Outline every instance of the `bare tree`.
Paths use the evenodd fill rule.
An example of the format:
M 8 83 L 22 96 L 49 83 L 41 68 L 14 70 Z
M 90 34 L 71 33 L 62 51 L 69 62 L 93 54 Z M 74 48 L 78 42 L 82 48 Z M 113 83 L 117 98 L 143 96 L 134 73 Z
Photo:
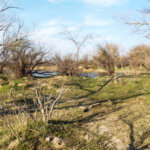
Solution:
M 116 45 L 112 44 L 107 44 L 104 46 L 99 45 L 98 48 L 97 54 L 94 56 L 93 57 L 94 61 L 95 61 L 107 71 L 109 76 L 112 76 L 114 74 L 115 70 L 116 61 L 118 57 L 118 47 Z
M 4 73 L 4 68 L 6 67 L 8 58 L 9 55 L 7 51 L 3 51 L 3 52 L 0 57 L 0 73 Z
M 40 64 L 44 57 L 45 53 L 43 47 L 39 46 L 38 46 L 31 41 L 29 37 L 30 35 L 29 31 L 25 29 L 25 28 L 18 20 L 17 22 L 10 24 L 5 30 L 5 32 L 3 32 L 3 43 L 1 44 L 0 67 L 2 73 L 3 69 L 6 65 L 7 63 L 7 68 L 9 68 L 15 75 L 18 78 L 25 76 L 30 72 L 38 65 Z
M 4 72 L 3 71 L 4 66 L 5 68 L 6 63 L 6 59 L 8 56 L 6 50 L 5 52 L 6 44 L 6 36 L 8 33 L 9 31 L 9 33 L 12 32 L 10 28 L 13 26 L 14 21 L 14 17 L 11 15 L 13 14 L 8 12 L 12 9 L 15 9 L 19 7 L 15 7 L 9 4 L 9 0 L 0 0 L 0 33 L 1 37 L 0 42 L 0 73 Z
M 10 9 L 15 9 L 13 8 L 17 9 L 16 8 L 18 9 L 18 7 L 13 6 L 10 4 L 10 0 L 0 0 L 0 13 L 4 12 Z
M 130 18 L 127 18 L 123 17 L 120 19 L 118 20 L 124 24 L 128 25 L 132 27 L 133 27 L 134 32 L 137 33 L 144 35 L 144 37 L 148 38 L 149 40 L 150 36 L 150 23 L 149 19 L 150 13 L 150 8 L 145 8 L 143 9 L 139 10 L 141 11 L 137 11 L 135 16 L 130 15 Z
M 146 38 L 149 39 L 150 37 L 150 23 L 149 19 L 150 13 L 150 8 L 144 8 L 137 12 L 136 17 L 135 15 L 132 19 L 132 15 L 130 19 L 122 18 L 121 21 L 122 22 L 127 25 L 133 27 L 135 33 L 139 33 L 140 34 Z M 135 67 L 144 66 L 148 71 L 150 67 L 149 58 L 149 46 L 145 45 L 139 45 L 132 49 L 130 53 L 130 65 Z
M 3 70 L 7 63 L 7 61 L 9 57 L 8 49 L 12 44 L 16 42 L 18 38 L 17 37 L 15 38 L 9 35 L 12 34 L 13 30 L 12 32 L 13 28 L 13 23 L 15 22 L 12 22 L 6 25 L 8 26 L 6 27 L 5 28 L 2 32 L 2 38 L 0 46 L 0 73 L 3 73 Z
M 82 36 L 81 31 L 81 30 L 75 34 L 72 32 L 68 30 L 66 29 L 68 28 L 64 28 L 64 31 L 62 33 L 67 39 L 67 40 L 71 41 L 74 46 L 76 50 L 75 58 L 76 64 L 76 69 L 78 69 L 79 65 L 79 58 L 80 52 L 84 45 L 87 41 L 88 40 L 92 37 L 89 35 Z
M 9 64 L 8 68 L 9 67 L 10 68 L 17 78 L 19 78 L 25 76 L 29 73 L 33 71 L 35 67 L 39 65 L 42 61 L 44 57 L 45 53 L 42 48 L 43 47 L 37 47 L 30 41 L 26 39 L 21 39 L 19 40 L 10 46 L 9 47 L 8 51 L 9 55 L 9 59 L 7 60 L 7 64 Z

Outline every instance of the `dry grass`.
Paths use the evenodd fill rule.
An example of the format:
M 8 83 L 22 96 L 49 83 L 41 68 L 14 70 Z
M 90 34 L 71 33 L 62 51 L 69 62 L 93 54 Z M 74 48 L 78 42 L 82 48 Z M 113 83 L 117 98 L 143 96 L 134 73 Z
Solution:
M 125 150 L 128 148 L 133 148 L 138 150 L 142 149 L 150 149 L 149 144 L 150 146 L 150 100 L 149 102 L 150 96 L 150 81 L 148 76 L 142 76 L 138 77 L 122 78 L 126 83 L 124 86 L 122 82 L 118 83 L 117 82 L 109 83 L 101 92 L 96 92 L 99 87 L 108 79 L 106 78 L 99 78 L 93 79 L 81 78 L 55 77 L 48 79 L 38 79 L 43 85 L 43 91 L 45 94 L 49 94 L 53 91 L 54 92 L 63 83 L 65 83 L 66 88 L 70 89 L 67 92 L 55 108 L 52 118 L 53 122 L 58 122 L 61 126 L 68 125 L 76 125 L 77 127 L 75 131 L 78 137 L 86 137 L 86 139 L 101 137 L 108 137 L 103 141 L 109 145 L 115 145 L 118 150 Z M 15 131 L 23 131 L 27 126 L 28 120 L 24 119 L 27 117 L 22 117 L 22 120 L 16 118 L 21 118 L 21 115 L 13 115 L 12 123 Z M 0 128 L 0 135 L 1 141 L 6 144 L 15 139 L 11 135 L 9 129 L 4 126 Z M 30 79 L 31 80 L 25 80 L 23 88 L 16 88 L 16 93 L 20 93 L 21 91 L 31 96 L 33 86 L 26 86 L 29 85 L 33 85 L 38 81 Z M 89 111 L 85 113 L 83 110 L 92 104 L 98 102 L 101 104 L 93 108 Z M 37 113 L 35 118 L 40 120 L 41 116 Z M 20 98 L 23 99 L 23 96 L 18 94 L 18 104 Z M 9 106 L 9 110 L 11 109 L 15 109 L 15 107 Z M 78 146 L 74 143 L 74 147 L 76 150 Z M 17 84 L 22 82 L 21 80 L 19 81 L 15 81 Z M 82 128 L 84 132 L 80 134 L 81 129 Z M 9 118 L 11 120 L 8 115 L 7 114 L 7 119 Z M 1 117 L 2 121 L 5 118 Z M 34 116 L 34 112 L 32 115 Z

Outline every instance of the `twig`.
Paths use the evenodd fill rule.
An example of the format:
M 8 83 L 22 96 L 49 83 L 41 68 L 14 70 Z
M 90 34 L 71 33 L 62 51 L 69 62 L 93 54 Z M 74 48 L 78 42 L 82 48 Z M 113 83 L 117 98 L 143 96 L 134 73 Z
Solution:
M 21 139 L 20 138 L 15 131 L 12 126 L 7 120 L 5 117 L 5 120 L 7 124 L 7 125 L 11 132 L 16 138 L 16 140 L 17 138 L 20 143 L 21 141 Z
M 51 106 L 51 108 L 49 112 L 49 117 L 48 115 L 49 118 L 47 119 L 50 119 L 52 115 L 52 113 L 54 106 L 63 94 L 64 94 L 65 90 L 62 89 L 60 94 L 59 95 L 56 99 L 56 101 L 55 99 Z

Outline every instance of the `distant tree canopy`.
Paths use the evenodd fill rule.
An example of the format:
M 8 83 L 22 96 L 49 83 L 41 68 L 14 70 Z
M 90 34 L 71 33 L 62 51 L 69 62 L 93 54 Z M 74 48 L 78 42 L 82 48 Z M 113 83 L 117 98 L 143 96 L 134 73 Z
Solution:
M 150 68 L 150 62 L 149 64 L 150 56 L 150 46 L 146 45 L 139 45 L 135 47 L 131 50 L 131 51 L 129 55 L 129 59 L 130 65 L 134 67 L 138 67 L 142 66 L 146 68 L 148 71 Z
M 89 55 L 85 54 L 81 59 L 80 61 L 80 65 L 86 69 L 89 69 L 90 68 L 90 64 L 92 64 L 92 63 L 89 58 Z
M 116 65 L 118 68 L 123 68 L 129 66 L 129 56 L 127 55 L 123 55 L 119 57 L 117 62 Z

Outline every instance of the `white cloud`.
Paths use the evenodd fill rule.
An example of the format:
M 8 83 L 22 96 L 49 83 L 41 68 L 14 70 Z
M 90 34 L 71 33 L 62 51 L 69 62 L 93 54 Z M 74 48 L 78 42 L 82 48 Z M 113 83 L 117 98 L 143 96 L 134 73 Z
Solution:
M 83 35 L 92 31 L 94 39 L 93 39 L 86 44 L 81 51 L 81 55 L 84 54 L 88 53 L 92 53 L 95 49 L 93 47 L 98 43 L 105 40 L 111 42 L 117 42 L 118 44 L 119 40 L 121 44 L 124 40 L 129 38 L 123 37 L 121 38 L 111 34 L 107 33 L 106 34 L 104 30 L 101 30 L 101 26 L 105 26 L 113 23 L 111 22 L 113 21 L 101 20 L 96 18 L 91 15 L 85 17 L 85 20 L 82 20 L 84 21 L 77 24 L 76 22 L 76 24 L 58 19 L 53 19 L 42 24 L 36 29 L 33 35 L 35 36 L 31 37 L 37 42 L 40 42 L 51 50 L 51 46 L 53 48 L 52 51 L 53 53 L 57 52 L 64 55 L 70 53 L 75 52 L 74 45 L 69 41 L 64 38 L 60 32 L 63 31 L 61 25 L 64 24 L 67 26 L 69 31 L 76 34 L 76 31 L 79 31 L 79 27 L 84 26 L 82 25 L 86 26 L 91 27 L 89 31 L 89 28 L 84 28 L 83 32 L 84 31 Z M 94 27 L 98 27 L 98 31 L 97 28 Z M 124 43 L 128 43 L 128 41 Z
M 63 26 L 68 26 L 72 25 L 72 22 L 60 20 L 61 19 L 53 19 L 41 25 L 44 26 L 48 26 L 46 27 L 51 26 L 60 26 L 58 27 Z
M 41 25 L 46 26 L 53 26 L 58 25 L 60 21 L 56 19 L 52 19 L 54 20 L 51 20 Z
M 63 30 L 62 25 L 66 25 L 67 29 L 73 33 L 77 34 L 76 33 L 76 31 L 78 32 L 81 28 L 82 26 L 84 29 L 81 36 L 83 35 L 84 36 L 87 32 L 88 34 L 87 28 L 84 28 L 85 26 L 94 28 L 108 25 L 112 22 L 98 19 L 92 16 L 93 15 L 89 15 L 85 17 L 82 22 L 78 23 L 71 22 L 58 19 L 53 19 L 42 24 L 35 30 L 33 38 L 36 42 L 40 42 L 44 44 L 47 47 L 52 47 L 54 48 L 54 52 L 59 52 L 57 53 L 65 54 L 75 52 L 74 45 L 64 37 L 60 34 Z M 81 55 L 87 53 L 87 52 L 92 53 L 91 49 L 93 49 L 94 51 L 93 44 L 94 46 L 96 42 L 92 40 L 92 42 L 86 42 L 89 44 L 86 44 L 84 48 L 82 50 Z
M 106 26 L 110 24 L 112 22 L 104 20 L 100 20 L 96 18 L 95 18 L 92 16 L 86 16 L 84 21 L 83 25 L 88 26 Z
M 36 42 L 40 42 L 41 43 L 47 47 L 53 47 L 54 51 L 59 53 L 64 54 L 71 52 L 70 50 L 74 49 L 73 48 L 72 44 L 64 38 L 62 37 L 60 33 L 62 32 L 62 25 L 66 25 L 68 30 L 71 31 L 76 31 L 77 29 L 77 27 L 73 26 L 74 25 L 70 23 L 72 22 L 63 21 L 58 19 L 54 19 L 40 25 L 34 32 L 32 37 Z
M 111 6 L 118 5 L 124 3 L 125 3 L 130 0 L 72 0 L 73 1 L 78 1 L 88 4 L 97 5 L 106 7 Z M 52 3 L 56 3 L 64 1 L 68 1 L 66 0 L 47 0 Z M 72 1 L 70 0 L 68 0 L 70 1 Z
M 84 2 L 90 4 L 97 5 L 106 6 L 110 6 L 117 5 L 124 1 L 125 0 L 81 0 Z
M 54 3 L 60 2 L 60 0 L 48 0 L 49 2 Z

